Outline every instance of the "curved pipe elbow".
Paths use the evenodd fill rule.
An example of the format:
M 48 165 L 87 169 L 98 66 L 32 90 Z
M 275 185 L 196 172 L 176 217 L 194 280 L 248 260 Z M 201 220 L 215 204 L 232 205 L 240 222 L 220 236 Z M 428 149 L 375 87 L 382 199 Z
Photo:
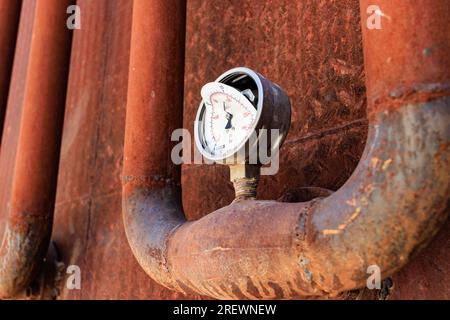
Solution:
M 184 34 L 184 1 L 171 0 L 163 3 L 140 1 L 134 2 L 124 156 L 123 215 L 126 232 L 132 251 L 143 268 L 154 280 L 167 287 L 181 292 L 200 294 L 222 299 L 266 299 L 334 296 L 340 292 L 363 287 L 366 283 L 368 266 L 377 265 L 385 278 L 406 264 L 412 254 L 429 241 L 446 219 L 450 188 L 448 174 L 450 167 L 450 101 L 448 87 L 450 66 L 443 57 L 448 56 L 447 35 L 442 31 L 448 24 L 448 2 L 439 0 L 432 6 L 421 5 L 422 1 L 408 0 L 400 5 L 383 1 L 383 9 L 396 22 L 395 26 L 385 23 L 383 32 L 370 31 L 363 25 L 364 48 L 369 120 L 369 133 L 364 154 L 354 173 L 342 188 L 329 197 L 302 203 L 280 203 L 272 201 L 245 201 L 233 203 L 196 221 L 187 222 L 183 214 L 179 187 L 180 171 L 170 160 L 170 143 L 167 138 L 174 129 L 182 127 L 184 41 L 179 37 Z M 431 55 L 422 55 L 424 44 L 438 49 Z M 361 13 L 364 17 L 370 1 L 360 0 Z M 433 21 L 432 25 L 415 26 L 416 21 Z M 414 49 L 409 39 L 411 30 L 415 30 Z M 170 77 L 160 70 L 171 70 Z M 390 57 L 393 63 L 386 63 L 386 57 Z M 153 12 L 149 20 L 145 12 Z
M 51 233 L 52 225 L 52 218 L 39 216 L 28 215 L 24 215 L 19 221 L 9 221 L 5 227 L 5 232 L 0 249 L 0 299 L 5 298 L 11 298 L 24 291 L 35 278 L 46 255 Z
M 132 249 L 139 263 L 152 278 L 167 287 L 186 293 L 196 293 L 224 299 L 269 299 L 335 295 L 343 291 L 359 288 L 366 284 L 368 266 L 377 265 L 383 277 L 389 276 L 408 261 L 412 253 L 431 238 L 447 217 L 446 208 L 450 186 L 447 176 L 450 158 L 448 147 L 450 139 L 450 98 L 444 98 L 427 103 L 407 105 L 387 115 L 382 113 L 371 126 L 366 151 L 354 174 L 342 188 L 329 197 L 308 202 L 291 204 L 268 201 L 245 201 L 232 204 L 193 222 L 185 222 L 178 192 L 174 187 L 158 188 L 125 188 L 124 205 L 125 229 Z

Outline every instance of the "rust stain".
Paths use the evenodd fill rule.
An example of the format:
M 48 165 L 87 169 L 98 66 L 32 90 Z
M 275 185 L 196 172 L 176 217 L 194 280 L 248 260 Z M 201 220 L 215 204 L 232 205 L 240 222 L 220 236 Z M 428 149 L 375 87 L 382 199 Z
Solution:
M 362 44 L 358 1 L 348 0 L 312 0 L 303 1 L 275 0 L 223 1 L 219 0 L 203 1 L 188 1 L 187 13 L 185 90 L 184 98 L 183 127 L 189 130 L 193 137 L 193 123 L 199 102 L 199 92 L 204 83 L 212 80 L 226 70 L 238 66 L 247 66 L 267 76 L 272 81 L 279 84 L 290 96 L 292 105 L 292 116 L 291 129 L 280 153 L 280 170 L 276 176 L 261 177 L 258 192 L 258 200 L 275 200 L 286 196 L 301 187 L 317 186 L 331 190 L 336 190 L 343 185 L 356 167 L 364 148 L 367 132 L 366 105 Z M 185 213 L 189 220 L 195 220 L 230 203 L 234 198 L 234 192 L 226 165 L 182 165 L 182 186 L 190 192 L 182 192 Z M 227 28 L 218 27 L 219 22 Z M 209 46 L 211 51 L 205 50 Z
M 4 0 L 0 2 L 0 58 L 1 56 L 0 65 L 0 146 L 1 144 L 1 138 L 3 130 L 4 117 L 5 117 L 12 68 L 13 64 L 14 52 L 19 22 L 21 5 L 21 1 L 13 0 Z
M 431 6 L 430 0 L 407 0 L 396 3 L 388 0 L 378 0 L 374 1 L 360 0 L 362 30 L 365 43 L 365 69 L 369 106 L 368 111 L 369 117 L 374 117 L 378 112 L 392 111 L 408 103 L 419 104 L 450 95 L 450 59 L 448 59 L 448 52 L 450 44 L 450 36 L 448 32 L 444 32 L 440 29 L 447 24 L 450 13 L 450 7 L 447 1 L 433 1 Z M 382 24 L 382 30 L 369 30 L 366 26 L 367 15 L 366 9 L 370 5 L 376 5 L 391 17 L 391 22 Z M 403 41 L 411 36 L 411 30 L 415 30 L 414 41 Z M 415 8 L 421 8 L 419 13 Z
M 359 215 L 361 212 L 361 207 L 358 207 L 348 220 L 338 226 L 338 229 L 326 229 L 321 232 L 325 235 L 334 235 L 339 234 L 345 230 L 349 224 L 356 220 L 356 219 Z
M 67 6 L 73 1 L 48 0 L 44 1 L 24 1 L 23 12 L 32 9 L 33 35 L 31 39 L 29 54 L 33 53 L 27 61 L 22 106 L 23 110 L 20 126 L 8 217 L 5 230 L 6 236 L 0 250 L 0 298 L 13 296 L 26 289 L 35 276 L 41 265 L 47 251 L 51 232 L 58 166 L 68 67 L 70 53 L 71 35 L 65 26 Z M 42 79 L 42 74 L 48 75 Z M 54 28 L 58 24 L 61 28 Z
M 286 203 L 270 212 L 270 205 L 264 202 L 254 205 L 243 203 L 178 228 L 171 229 L 171 240 L 164 242 L 164 250 L 149 250 L 146 254 L 161 260 L 159 266 L 171 277 L 179 279 L 171 287 L 197 299 L 199 292 L 212 297 L 256 299 L 284 297 L 314 298 L 336 296 L 336 292 L 357 286 L 365 274 L 360 264 L 366 258 L 353 253 L 366 244 L 357 241 L 368 236 L 350 238 L 349 226 L 365 219 L 378 193 L 395 204 L 413 201 L 426 211 L 442 212 L 441 201 L 449 194 L 444 179 L 431 180 L 428 175 L 419 173 L 427 183 L 397 199 L 388 180 L 396 177 L 396 170 L 409 170 L 404 161 L 410 157 L 395 157 L 399 142 L 406 146 L 408 139 L 402 134 L 393 141 L 386 135 L 379 141 L 383 148 L 371 159 L 361 159 L 370 170 L 356 175 L 347 183 L 360 187 L 344 194 L 300 189 L 304 186 L 316 185 L 335 190 L 342 186 L 356 167 L 364 146 L 367 130 L 365 88 L 357 1 L 259 1 L 188 1 L 184 111 L 181 106 L 182 94 L 177 94 L 169 112 L 143 114 L 142 127 L 126 139 L 139 139 L 140 154 L 126 151 L 126 162 L 132 162 L 137 170 L 121 175 L 123 132 L 127 91 L 132 1 L 78 0 L 83 13 L 83 29 L 75 32 L 76 44 L 73 50 L 66 119 L 68 126 L 58 188 L 58 208 L 53 237 L 61 244 L 65 263 L 81 263 L 88 276 L 82 292 L 76 293 L 63 289 L 60 298 L 183 298 L 187 296 L 164 288 L 145 275 L 134 260 L 125 240 L 121 218 L 116 214 L 120 208 L 120 197 L 117 192 L 122 177 L 125 197 L 130 197 L 135 187 L 144 187 L 143 200 L 153 195 L 158 207 L 152 213 L 173 211 L 182 216 L 179 188 L 179 169 L 167 164 L 167 153 L 149 154 L 155 147 L 151 140 L 165 141 L 172 126 L 181 126 L 181 116 L 184 112 L 184 127 L 191 129 L 200 86 L 228 68 L 243 64 L 258 70 L 286 88 L 293 99 L 293 129 L 282 151 L 280 174 L 261 180 L 259 198 L 264 199 L 281 199 L 287 202 L 308 201 L 316 197 L 338 199 L 339 207 L 324 199 L 300 208 L 298 204 Z M 380 1 L 382 12 L 392 18 L 384 33 L 370 34 L 364 46 L 370 46 L 366 59 L 372 134 L 376 123 L 382 132 L 393 125 L 414 119 L 416 130 L 430 122 L 434 108 L 442 111 L 435 99 L 448 95 L 447 78 L 432 79 L 426 65 L 432 69 L 447 64 L 442 46 L 426 42 L 428 36 L 421 34 L 428 26 L 420 25 L 417 46 L 405 52 L 405 43 L 384 44 L 409 39 L 405 30 L 417 30 L 398 18 L 403 15 L 415 18 L 414 1 L 399 5 L 399 12 Z M 231 203 L 233 192 L 226 167 L 183 166 L 183 196 L 187 219 L 194 220 Z M 181 52 L 173 46 L 161 48 L 169 53 L 160 66 L 175 58 L 175 68 L 156 69 L 151 51 L 144 51 L 130 71 L 138 74 L 131 83 L 146 109 L 159 108 L 172 99 L 169 89 L 158 83 L 169 83 L 179 93 L 184 87 L 178 83 Z M 409 259 L 408 249 L 428 239 L 439 226 L 438 220 L 425 222 L 417 230 L 411 227 L 409 218 L 419 213 L 406 206 L 404 219 L 398 219 L 395 228 L 386 228 L 376 240 L 383 245 L 367 248 L 368 259 L 376 257 L 388 272 Z M 439 268 L 448 269 L 442 246 L 435 244 L 433 251 L 399 274 L 397 297 L 442 297 L 448 283 Z M 21 115 L 18 90 L 23 90 L 22 71 L 17 67 L 12 93 L 15 103 L 9 106 L 1 163 L 2 182 L 0 199 L 9 198 L 6 186 L 15 155 L 13 142 Z M 425 147 L 434 173 L 448 173 L 448 137 L 438 133 L 438 148 L 432 142 Z M 439 1 L 435 20 L 423 20 L 435 31 L 449 15 L 446 7 Z M 147 134 L 144 121 L 152 117 L 164 127 L 158 134 Z M 320 239 L 318 230 L 337 225 L 333 238 Z M 134 198 L 127 206 L 138 214 L 149 209 Z M 409 54 L 421 54 L 420 63 L 401 66 Z M 136 32 L 137 42 L 153 41 L 154 33 Z M 381 64 L 382 71 L 372 69 L 378 58 L 391 65 L 392 74 Z M 272 230 L 258 217 L 261 212 L 275 225 L 280 224 L 279 229 Z M 414 116 L 404 105 L 418 102 L 433 102 L 429 105 L 416 104 L 412 106 L 422 118 Z M 170 1 L 148 11 L 163 12 L 174 3 Z M 414 288 L 417 280 L 432 281 L 429 288 Z M 424 194 L 437 196 L 431 208 L 423 200 Z M 23 215 L 13 222 L 22 235 L 30 231 L 18 222 Z M 86 112 L 75 109 L 86 93 Z M 143 69 L 158 76 L 155 82 L 146 74 L 139 78 Z M 378 250 L 390 244 L 392 251 L 380 256 Z M 333 247 L 345 238 L 349 248 Z M 420 0 L 427 18 L 430 14 L 427 3 Z M 401 36 L 389 27 L 400 23 Z M 16 60 L 26 62 L 23 47 Z M 387 54 L 376 56 L 375 51 L 381 46 Z M 139 262 L 146 264 L 147 255 L 137 255 Z M 385 222 L 378 214 L 371 225 Z M 176 260 L 172 270 L 167 260 L 169 256 Z M 341 265 L 337 256 L 346 257 L 346 266 Z M 449 233 L 444 231 L 438 241 L 444 242 Z M 178 44 L 179 40 L 168 36 L 168 43 Z M 231 224 L 219 225 L 223 215 Z M 329 216 L 318 215 L 323 210 L 334 212 Z M 150 221 L 141 219 L 134 229 Z M 167 206 L 159 206 L 161 199 L 167 199 Z M 34 2 L 26 0 L 30 13 Z M 409 186 L 419 181 L 411 176 Z M 233 250 L 248 244 L 248 250 Z M 212 233 L 205 227 L 222 229 Z M 205 272 L 205 280 L 200 277 L 199 269 Z M 171 17 L 164 22 L 171 24 L 175 18 Z M 434 193 L 433 184 L 442 188 Z M 33 224 L 33 217 L 22 219 Z M 424 76 L 416 84 L 414 77 Z M 284 220 L 276 220 L 280 211 Z M 170 149 L 168 141 L 161 148 Z M 188 233 L 194 226 L 198 233 Z M 378 208 L 382 212 L 389 204 Z
M 125 228 L 131 248 L 143 268 L 153 279 L 169 288 L 183 292 L 193 292 L 219 298 L 251 298 L 256 296 L 246 290 L 255 290 L 246 282 L 259 283 L 268 291 L 259 290 L 258 294 L 264 298 L 335 297 L 343 291 L 359 288 L 365 284 L 367 266 L 376 262 L 382 270 L 383 275 L 389 275 L 403 266 L 414 251 L 433 236 L 447 216 L 445 205 L 439 199 L 448 199 L 450 184 L 443 172 L 448 172 L 448 164 L 430 162 L 440 150 L 439 140 L 448 140 L 447 131 L 449 97 L 415 105 L 411 100 L 388 112 L 370 106 L 373 113 L 369 121 L 369 133 L 366 152 L 349 181 L 340 190 L 325 198 L 316 199 L 313 203 L 282 203 L 271 201 L 242 200 L 228 205 L 192 222 L 187 222 L 182 209 L 179 188 L 167 185 L 158 189 L 144 183 L 125 183 L 123 187 L 123 209 Z M 173 96 L 163 83 L 154 100 L 148 91 L 139 90 L 144 82 L 156 87 L 151 61 L 138 59 L 143 55 L 171 57 L 177 66 L 180 61 L 179 53 L 185 51 L 180 43 L 161 48 L 137 36 L 131 40 L 131 66 L 127 110 L 124 175 L 159 175 L 176 179 L 177 167 L 161 158 L 161 153 L 153 153 L 154 143 L 144 137 L 151 136 L 159 141 L 161 135 L 170 132 L 171 124 L 181 122 L 182 99 L 170 105 L 171 110 L 178 109 L 177 114 L 167 112 L 167 101 Z M 142 34 L 141 28 L 150 27 L 174 10 L 172 1 L 166 6 L 139 3 L 134 12 L 133 33 Z M 384 43 L 385 39 L 370 35 L 363 31 L 366 37 L 364 42 L 367 62 L 368 88 L 372 90 L 388 80 L 371 69 L 372 57 L 380 54 L 377 41 Z M 150 125 L 143 119 L 157 117 L 156 110 L 169 118 L 158 119 L 158 127 Z M 352 99 L 342 90 L 337 93 L 345 104 Z M 174 29 L 165 29 L 163 24 L 163 34 L 167 33 L 169 39 L 175 40 Z M 389 12 L 393 20 L 403 18 L 401 10 Z M 150 11 L 159 13 L 149 19 L 141 14 Z M 418 174 L 404 178 L 404 172 L 414 170 Z M 423 212 L 422 207 L 436 206 L 435 210 Z M 420 8 L 411 2 L 415 9 L 412 13 L 420 15 Z M 416 151 L 417 142 L 428 147 Z M 400 46 L 409 42 L 408 37 L 402 37 Z M 174 76 L 181 77 L 181 69 L 175 69 Z M 410 195 L 420 191 L 423 196 L 419 198 Z M 167 155 L 170 149 L 165 145 L 162 154 Z M 141 109 L 142 102 L 150 104 L 148 108 Z M 150 249 L 158 254 L 147 255 Z M 257 268 L 265 265 L 263 273 Z M 388 31 L 383 37 L 392 37 Z M 334 235 L 333 239 L 321 235 Z M 163 59 L 163 66 L 170 63 Z M 334 230 L 329 225 L 338 225 Z
M 393 160 L 391 159 L 389 159 L 385 161 L 384 162 L 382 166 L 382 170 L 386 171 L 392 162 Z

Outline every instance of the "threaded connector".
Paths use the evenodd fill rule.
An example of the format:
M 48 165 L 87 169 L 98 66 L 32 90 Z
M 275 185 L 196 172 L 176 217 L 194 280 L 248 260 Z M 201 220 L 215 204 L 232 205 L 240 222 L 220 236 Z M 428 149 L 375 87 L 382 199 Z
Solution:
M 260 173 L 260 166 L 258 165 L 239 164 L 230 166 L 230 179 L 233 184 L 235 191 L 235 198 L 233 202 L 244 200 L 255 200 L 257 195 L 257 188 L 259 183 Z

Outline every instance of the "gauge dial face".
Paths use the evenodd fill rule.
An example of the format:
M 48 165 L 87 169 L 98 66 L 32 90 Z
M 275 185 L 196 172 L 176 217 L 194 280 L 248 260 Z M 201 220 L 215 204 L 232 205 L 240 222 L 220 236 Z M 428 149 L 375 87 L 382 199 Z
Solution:
M 202 89 L 201 93 L 204 105 L 204 110 L 200 125 L 200 136 L 204 150 L 209 154 L 212 159 L 224 159 L 236 152 L 242 147 L 254 131 L 257 119 L 257 110 L 249 100 L 241 93 L 233 87 L 217 82 L 207 83 Z

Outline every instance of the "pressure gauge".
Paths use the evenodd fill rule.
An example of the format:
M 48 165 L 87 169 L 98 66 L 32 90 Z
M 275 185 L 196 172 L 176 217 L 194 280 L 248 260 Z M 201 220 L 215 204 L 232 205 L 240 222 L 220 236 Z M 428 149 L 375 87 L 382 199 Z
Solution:
M 202 122 L 201 128 L 200 126 L 203 151 L 208 158 L 214 160 L 222 160 L 236 153 L 246 142 L 255 128 L 257 121 L 257 109 L 242 93 L 233 87 L 222 83 L 213 82 L 207 84 L 202 88 L 201 93 L 205 105 Z
M 261 158 L 261 154 L 265 155 L 264 160 L 270 159 L 274 156 L 278 156 L 278 151 L 287 134 L 290 125 L 291 109 L 289 98 L 281 88 L 257 73 L 247 68 L 239 67 L 230 70 L 219 76 L 215 82 L 205 84 L 201 90 L 202 99 L 196 117 L 194 130 L 196 147 L 206 159 L 219 163 L 230 165 L 230 179 L 233 183 L 236 195 L 234 201 L 249 200 L 256 199 L 256 192 L 262 166 L 268 163 Z
M 201 90 L 202 99 L 197 113 L 194 130 L 196 146 L 204 157 L 217 163 L 232 164 L 248 164 L 252 154 L 258 154 L 260 148 L 264 148 L 267 154 L 273 154 L 274 150 L 278 150 L 286 135 L 290 125 L 291 109 L 289 99 L 283 90 L 277 85 L 266 79 L 261 75 L 247 68 L 239 67 L 230 70 L 219 76 L 215 82 L 205 84 Z M 261 142 L 261 133 L 263 128 L 270 135 L 270 129 L 276 129 L 278 137 L 275 141 L 266 138 L 263 146 Z M 260 158 L 255 156 L 256 162 L 251 164 L 261 164 Z

